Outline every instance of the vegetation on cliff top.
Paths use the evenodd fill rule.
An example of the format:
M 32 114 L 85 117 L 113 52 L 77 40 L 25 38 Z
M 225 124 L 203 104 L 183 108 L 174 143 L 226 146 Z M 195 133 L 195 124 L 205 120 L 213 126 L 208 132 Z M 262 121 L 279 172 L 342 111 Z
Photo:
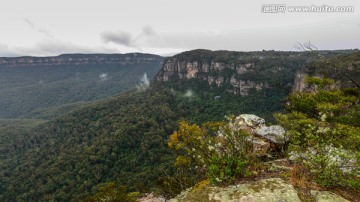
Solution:
M 190 144 L 194 141 L 191 139 L 199 136 L 200 140 L 195 142 L 205 148 L 205 140 L 216 141 L 213 137 L 213 132 L 225 123 L 202 124 L 206 122 L 223 120 L 224 115 L 246 113 L 256 113 L 263 111 L 270 116 L 274 112 L 281 111 L 281 102 L 290 88 L 285 91 L 279 90 L 273 91 L 267 90 L 250 92 L 251 96 L 242 98 L 222 91 L 210 85 L 205 86 L 201 81 L 191 81 L 191 90 L 186 85 L 180 86 L 175 83 L 155 84 L 145 91 L 138 92 L 130 91 L 115 97 L 94 103 L 64 115 L 54 120 L 24 132 L 20 131 L 3 137 L 0 147 L 1 151 L 0 162 L 0 200 L 47 201 L 51 200 L 68 201 L 78 201 L 91 195 L 95 197 L 112 190 L 125 191 L 120 185 L 126 185 L 128 191 L 146 192 L 156 190 L 171 196 L 200 179 L 196 174 L 198 170 L 184 171 L 190 167 L 200 166 L 199 162 L 194 161 L 190 162 L 184 157 L 177 158 L 167 146 L 168 140 L 174 141 L 176 136 L 169 136 L 183 118 L 190 122 L 182 122 L 179 132 L 176 137 Z M 330 141 L 337 147 L 358 150 L 354 143 L 358 141 L 358 121 L 359 115 L 358 90 L 327 90 L 291 96 L 289 101 L 294 104 L 289 106 L 287 116 L 293 120 L 294 128 L 288 127 L 289 132 L 293 129 L 299 132 L 292 134 L 293 139 L 290 148 L 296 148 L 296 141 L 307 135 L 311 138 L 301 142 L 311 145 L 317 141 Z M 224 154 L 214 154 L 207 150 L 202 153 L 206 168 L 201 175 L 209 177 L 214 182 L 231 182 L 240 177 L 256 174 L 258 158 L 243 155 L 248 152 L 243 144 L 244 150 L 231 150 L 230 154 L 243 156 L 239 158 L 224 158 Z M 326 131 L 324 136 L 311 130 L 305 126 L 297 130 L 301 121 L 320 127 L 325 126 L 344 133 L 346 137 L 350 138 L 351 144 L 344 138 L 338 138 L 337 134 Z M 333 187 L 332 177 L 329 181 L 326 173 L 319 182 L 323 179 Z M 323 111 L 327 113 L 324 122 L 318 113 Z M 187 141 L 187 132 L 196 134 Z M 164 186 L 168 182 L 174 189 Z M 348 180 L 339 185 L 347 185 Z M 238 135 L 246 137 L 245 132 Z M 175 161 L 178 167 L 172 166 Z M 220 94 L 220 99 L 214 98 Z M 186 156 L 183 151 L 180 156 Z M 313 80 L 316 84 L 321 81 Z M 130 196 L 121 194 L 125 198 Z M 285 128 L 287 123 L 283 123 Z

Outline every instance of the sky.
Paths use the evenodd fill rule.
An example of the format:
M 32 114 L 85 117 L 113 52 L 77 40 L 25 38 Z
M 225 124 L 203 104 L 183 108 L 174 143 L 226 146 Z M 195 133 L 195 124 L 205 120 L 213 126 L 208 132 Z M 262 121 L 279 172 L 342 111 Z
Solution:
M 354 0 L 252 0 L 247 2 L 238 0 L 73 0 L 0 0 L 0 56 L 49 56 L 67 53 L 119 53 L 140 52 L 164 55 L 172 55 L 186 50 L 199 49 L 245 51 L 270 50 L 283 50 L 298 51 L 294 46 L 297 42 L 304 43 L 309 41 L 320 49 L 332 50 L 337 49 L 353 49 L 360 48 L 360 0 Z M 314 6 L 353 7 L 351 12 L 289 12 L 293 6 Z M 269 5 L 275 5 L 276 9 L 285 6 L 284 12 L 269 13 Z

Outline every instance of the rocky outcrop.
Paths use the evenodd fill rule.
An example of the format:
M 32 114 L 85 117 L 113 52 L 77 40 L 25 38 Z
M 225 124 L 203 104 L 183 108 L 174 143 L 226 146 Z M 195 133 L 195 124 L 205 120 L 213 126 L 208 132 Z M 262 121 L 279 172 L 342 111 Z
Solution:
M 240 80 L 236 79 L 233 75 L 230 80 L 230 84 L 233 88 L 229 90 L 231 92 L 235 94 L 239 94 L 242 96 L 246 96 L 251 89 L 256 89 L 257 91 L 260 90 L 265 87 L 268 87 L 268 85 L 266 82 L 265 84 L 261 83 L 256 83 L 252 81 L 248 80 Z
M 255 129 L 257 128 L 265 125 L 265 121 L 264 119 L 252 114 L 242 114 L 238 116 L 235 119 L 236 124 L 241 127 L 243 126 L 247 126 Z
M 148 193 L 150 194 L 147 194 L 144 196 L 138 199 L 139 202 L 165 202 L 167 201 L 164 197 L 160 196 L 156 196 L 152 193 Z
M 161 64 L 164 59 L 160 56 L 150 54 L 134 53 L 130 53 L 128 54 L 66 54 L 58 56 L 50 57 L 4 57 L 0 58 L 0 67 L 20 67 L 43 66 L 71 65 L 78 65 L 115 64 L 143 64 L 156 63 Z
M 290 152 L 289 155 L 289 160 L 292 161 L 300 160 L 307 161 L 314 161 L 314 158 L 317 158 L 318 155 L 322 155 L 325 154 L 323 158 L 327 159 L 327 166 L 329 167 L 333 167 L 338 168 L 344 173 L 349 173 L 354 172 L 357 168 L 358 170 L 358 164 L 356 156 L 356 154 L 351 151 L 343 149 L 336 148 L 332 146 L 324 146 L 323 148 L 319 149 L 312 148 L 308 148 L 305 152 Z M 360 177 L 359 173 L 357 175 Z
M 294 82 L 293 89 L 294 92 L 298 91 L 301 92 L 305 89 L 306 85 L 304 81 L 305 81 L 305 77 L 308 76 L 306 73 L 300 71 L 299 70 L 296 74 Z
M 252 114 L 242 114 L 235 118 L 235 123 L 237 128 L 242 128 L 246 129 L 252 133 L 255 137 L 264 139 L 265 140 L 271 143 L 278 144 L 284 144 L 286 140 L 285 133 L 286 132 L 284 128 L 278 125 L 267 126 L 265 125 L 265 121 L 264 119 Z
M 208 185 L 204 186 L 197 190 L 191 188 L 183 192 L 174 198 L 169 201 L 171 202 L 193 202 L 197 201 L 208 202 L 214 202 L 218 201 L 225 202 L 280 202 L 301 202 L 296 189 L 290 184 L 279 178 L 270 178 L 248 183 L 240 184 L 224 187 L 219 187 Z M 335 194 L 330 192 L 318 191 L 312 191 L 312 196 L 315 201 L 330 202 L 330 201 L 347 202 L 345 199 Z
M 234 122 L 230 122 L 230 127 L 233 131 L 240 130 L 245 130 L 249 132 L 251 136 L 249 137 L 249 141 L 253 142 L 253 148 L 255 153 L 259 156 L 264 156 L 268 154 L 271 148 L 277 148 L 282 146 L 287 140 L 285 134 L 285 130 L 283 127 L 276 125 L 270 126 L 266 126 L 264 119 L 252 114 L 242 114 L 234 118 Z M 222 135 L 221 131 L 219 131 L 219 135 Z
M 261 127 L 256 129 L 255 134 L 256 132 L 256 135 L 260 136 L 274 143 L 279 144 L 284 144 L 286 140 L 285 133 L 285 131 L 283 127 L 276 125 L 272 125 L 274 126 L 261 126 Z

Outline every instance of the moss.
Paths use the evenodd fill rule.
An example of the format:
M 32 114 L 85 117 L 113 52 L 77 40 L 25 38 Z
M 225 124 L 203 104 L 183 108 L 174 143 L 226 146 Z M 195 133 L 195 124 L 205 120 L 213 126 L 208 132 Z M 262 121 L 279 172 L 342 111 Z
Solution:
M 197 192 L 197 191 L 201 190 L 210 184 L 209 180 L 205 180 L 201 181 L 196 184 L 195 185 L 191 191 L 193 194 L 193 192 Z

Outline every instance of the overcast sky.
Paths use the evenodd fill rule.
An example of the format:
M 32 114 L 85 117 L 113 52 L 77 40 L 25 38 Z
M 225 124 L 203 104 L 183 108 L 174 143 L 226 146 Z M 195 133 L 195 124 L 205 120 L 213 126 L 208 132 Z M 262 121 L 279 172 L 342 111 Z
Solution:
M 239 0 L 55 0 L 1 0 L 0 11 L 0 56 L 11 56 L 28 55 L 37 56 L 56 55 L 64 53 L 113 53 L 144 52 L 165 55 L 173 54 L 186 50 L 201 48 L 215 50 L 233 50 L 240 51 L 269 50 L 296 50 L 293 46 L 298 42 L 305 42 L 310 41 L 320 49 L 349 49 L 360 48 L 360 0 L 301 0 L 252 0 L 247 2 Z M 314 12 L 308 13 L 302 12 L 266 13 L 262 12 L 262 6 L 268 4 L 284 4 L 288 6 L 354 6 L 354 12 Z

